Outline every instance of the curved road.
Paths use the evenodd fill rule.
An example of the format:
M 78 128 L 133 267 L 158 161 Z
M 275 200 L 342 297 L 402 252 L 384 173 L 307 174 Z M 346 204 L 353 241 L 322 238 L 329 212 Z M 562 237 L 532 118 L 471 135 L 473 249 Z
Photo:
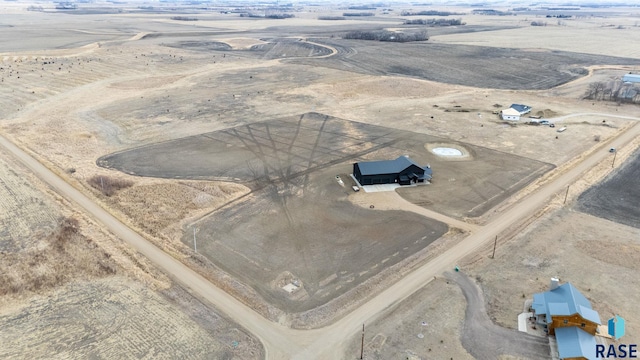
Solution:
M 506 328 L 496 325 L 488 316 L 482 291 L 478 285 L 463 272 L 447 272 L 446 277 L 456 282 L 461 289 L 467 302 L 464 323 L 461 335 L 461 341 L 464 348 L 476 359 L 498 359 L 503 355 L 510 355 L 518 358 L 533 359 L 551 359 L 549 342 L 547 338 L 532 335 L 513 329 Z
M 472 234 L 447 251 L 406 276 L 333 324 L 320 329 L 310 330 L 293 330 L 267 320 L 239 301 L 216 287 L 201 276 L 142 237 L 115 218 L 86 196 L 1 135 L 0 145 L 64 197 L 82 207 L 91 216 L 146 257 L 176 281 L 212 304 L 220 311 L 255 335 L 264 345 L 267 359 L 342 359 L 349 339 L 358 334 L 361 324 L 373 322 L 388 308 L 400 302 L 431 281 L 434 276 L 441 274 L 466 256 L 476 253 L 502 231 L 523 220 L 545 205 L 549 198 L 576 180 L 584 173 L 611 154 L 605 150 L 609 147 L 621 148 L 640 134 L 640 122 L 612 140 L 600 144 L 600 149 L 548 184 L 521 200 L 485 226 L 480 227 Z

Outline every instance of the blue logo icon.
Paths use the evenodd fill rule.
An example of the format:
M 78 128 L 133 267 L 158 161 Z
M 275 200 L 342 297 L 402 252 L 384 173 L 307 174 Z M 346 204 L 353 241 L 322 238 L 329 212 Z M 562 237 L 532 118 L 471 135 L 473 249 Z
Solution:
M 608 320 L 608 334 L 617 340 L 624 336 L 625 332 L 625 320 L 621 317 L 617 315 L 612 318 Z

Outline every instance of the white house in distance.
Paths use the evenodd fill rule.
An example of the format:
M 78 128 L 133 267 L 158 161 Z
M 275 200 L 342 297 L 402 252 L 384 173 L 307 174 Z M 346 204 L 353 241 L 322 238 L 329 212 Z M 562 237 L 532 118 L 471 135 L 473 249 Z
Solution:
M 520 119 L 521 114 L 516 110 L 512 108 L 508 108 L 501 111 L 500 115 L 501 115 L 502 120 L 517 121 L 521 120 Z
M 505 120 L 515 121 L 519 121 L 521 116 L 526 114 L 531 111 L 531 107 L 526 105 L 518 104 L 512 104 L 509 109 L 502 110 L 500 114 L 502 119 Z

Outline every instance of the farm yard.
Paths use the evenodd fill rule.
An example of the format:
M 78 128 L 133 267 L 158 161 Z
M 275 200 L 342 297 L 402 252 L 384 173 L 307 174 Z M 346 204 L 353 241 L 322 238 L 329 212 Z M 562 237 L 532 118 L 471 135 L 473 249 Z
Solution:
M 4 2 L 0 38 L 0 132 L 134 231 L 262 316 L 275 323 L 274 333 L 301 334 L 305 341 L 290 348 L 292 353 L 335 324 L 341 342 L 312 344 L 339 351 L 357 349 L 359 341 L 339 323 L 352 311 L 377 308 L 368 301 L 446 253 L 448 249 L 489 228 L 493 222 L 577 164 L 608 149 L 608 142 L 635 129 L 637 106 L 583 99 L 590 82 L 617 78 L 640 67 L 634 36 L 622 47 L 624 36 L 638 33 L 631 11 L 590 9 L 595 15 L 532 28 L 530 20 L 546 14 L 516 12 L 511 16 L 479 15 L 461 7 L 463 25 L 427 28 L 429 41 L 402 43 L 343 39 L 349 31 L 418 31 L 424 28 L 404 22 L 420 18 L 402 14 L 406 7 L 373 11 L 375 15 L 327 22 L 320 17 L 340 17 L 342 10 L 296 5 L 293 18 L 265 19 L 184 5 L 179 17 L 161 3 L 154 9 L 127 4 L 82 6 L 78 10 L 28 9 L 23 0 Z M 260 327 L 200 300 L 159 272 L 148 259 L 93 221 L 76 205 L 59 196 L 8 155 L 0 151 L 0 280 L 11 293 L 0 295 L 1 342 L 0 357 L 44 357 L 160 356 L 258 360 L 274 354 Z M 524 297 L 547 287 L 548 277 L 558 276 L 584 290 L 604 320 L 616 312 L 629 320 L 628 337 L 637 335 L 631 299 L 637 297 L 638 230 L 637 197 L 631 179 L 637 178 L 638 151 L 627 161 L 630 145 L 617 154 L 625 165 L 579 196 L 589 175 L 572 184 L 567 207 L 554 194 L 547 207 L 499 242 L 495 259 L 487 257 L 488 248 L 458 263 L 474 280 L 458 287 L 451 278 L 438 277 L 414 294 L 370 316 L 364 350 L 375 360 L 395 357 L 494 358 L 468 350 L 469 329 L 465 327 L 465 297 L 475 281 L 485 296 L 491 334 L 504 334 L 514 328 Z M 376 195 L 352 190 L 352 164 L 357 161 L 391 159 L 403 155 L 434 169 L 433 183 Z M 495 112 L 514 103 L 529 104 L 535 114 L 565 130 L 500 120 Z M 460 151 L 461 156 L 435 152 L 435 147 Z M 522 354 L 514 349 L 503 360 Z

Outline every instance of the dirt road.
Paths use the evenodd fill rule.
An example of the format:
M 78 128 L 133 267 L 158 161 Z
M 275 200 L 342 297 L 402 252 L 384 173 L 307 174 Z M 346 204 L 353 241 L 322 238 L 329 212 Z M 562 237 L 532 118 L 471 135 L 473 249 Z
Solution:
M 640 120 L 639 118 L 628 116 L 618 115 L 599 113 L 574 113 L 576 114 L 571 114 L 563 116 L 552 118 L 547 118 L 544 120 L 548 120 L 551 122 L 560 122 L 570 118 L 576 117 L 593 116 L 599 116 L 606 117 L 623 119 L 628 120 Z
M 234 321 L 248 330 L 263 342 L 268 359 L 340 359 L 345 357 L 346 339 L 358 333 L 362 324 L 375 321 L 384 310 L 400 302 L 465 257 L 478 251 L 500 233 L 514 224 L 528 217 L 547 202 L 549 198 L 576 180 L 584 172 L 611 155 L 606 149 L 613 147 L 621 148 L 640 134 L 640 122 L 611 141 L 602 143 L 599 150 L 536 192 L 526 197 L 489 223 L 441 255 L 408 275 L 332 325 L 320 329 L 304 331 L 290 329 L 268 321 L 240 302 L 215 286 L 180 262 L 153 245 L 119 221 L 87 197 L 5 138 L 0 135 L 0 144 L 42 179 L 63 196 L 79 205 L 108 229 L 135 248 L 176 281 L 190 289 L 196 295 L 208 301 Z

